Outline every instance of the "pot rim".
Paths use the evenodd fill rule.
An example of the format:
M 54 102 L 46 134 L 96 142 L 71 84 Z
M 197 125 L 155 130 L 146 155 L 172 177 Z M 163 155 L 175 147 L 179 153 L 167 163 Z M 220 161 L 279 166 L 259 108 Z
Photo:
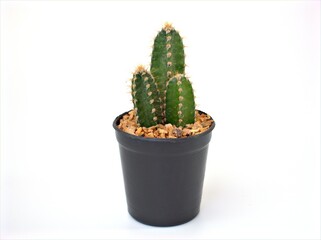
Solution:
M 150 138 L 138 136 L 131 134 L 130 134 L 119 129 L 117 123 L 123 115 L 124 115 L 130 112 L 131 110 L 125 112 L 116 117 L 113 122 L 113 127 L 115 130 L 115 131 L 125 135 L 126 136 L 131 138 L 134 140 L 136 140 L 148 142 L 180 142 L 192 140 L 196 140 L 199 138 L 211 133 L 214 128 L 216 124 L 213 118 L 208 114 L 200 110 L 196 109 L 198 112 L 206 114 L 211 117 L 211 118 L 213 121 L 212 125 L 204 132 L 200 134 L 183 138 Z

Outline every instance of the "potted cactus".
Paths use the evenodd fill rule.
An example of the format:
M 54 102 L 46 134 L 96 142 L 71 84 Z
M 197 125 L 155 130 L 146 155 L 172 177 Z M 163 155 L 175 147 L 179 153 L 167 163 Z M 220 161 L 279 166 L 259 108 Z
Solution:
M 142 66 L 137 67 L 133 75 L 131 87 L 134 109 L 122 114 L 115 119 L 113 124 L 119 144 L 128 210 L 131 216 L 142 223 L 157 226 L 171 226 L 181 224 L 189 221 L 199 214 L 208 147 L 215 124 L 212 118 L 205 113 L 195 109 L 194 95 L 192 86 L 185 74 L 185 57 L 182 39 L 177 31 L 169 24 L 165 24 L 154 40 L 150 72 Z

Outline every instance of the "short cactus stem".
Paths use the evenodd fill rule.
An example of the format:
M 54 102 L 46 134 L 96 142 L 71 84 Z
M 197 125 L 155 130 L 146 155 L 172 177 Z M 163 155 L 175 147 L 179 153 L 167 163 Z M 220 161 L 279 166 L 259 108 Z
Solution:
M 194 95 L 191 83 L 183 74 L 178 74 L 171 78 L 167 84 L 166 97 L 166 118 L 167 122 L 171 123 L 177 126 L 181 126 L 183 127 L 187 124 L 194 123 L 195 119 L 195 106 Z
M 158 90 L 157 89 L 154 78 L 152 76 L 144 67 L 140 66 L 139 65 L 133 75 L 132 84 L 132 97 L 137 120 L 138 124 L 144 127 L 150 127 L 162 122 L 162 116 L 161 103 Z
M 166 88 L 166 85 L 170 78 L 179 73 L 183 74 L 185 70 L 185 59 L 184 48 L 181 36 L 179 34 L 172 26 L 171 24 L 166 23 L 162 30 L 159 32 L 154 41 L 151 64 L 151 73 L 154 77 L 160 92 L 160 96 L 164 104 L 166 102 L 165 98 L 166 94 L 165 92 Z M 165 110 L 165 106 L 163 104 L 163 110 Z

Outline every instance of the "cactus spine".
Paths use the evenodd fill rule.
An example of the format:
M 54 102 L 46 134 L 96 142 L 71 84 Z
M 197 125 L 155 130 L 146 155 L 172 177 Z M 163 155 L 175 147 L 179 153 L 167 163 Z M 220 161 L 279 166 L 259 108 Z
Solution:
M 190 81 L 182 74 L 178 74 L 171 78 L 167 85 L 166 98 L 166 117 L 167 121 L 177 126 L 184 126 L 187 124 L 194 123 L 195 119 L 195 106 L 193 90 Z
M 152 53 L 151 68 L 151 74 L 145 68 L 141 66 L 137 68 L 133 76 L 132 83 L 132 96 L 137 123 L 144 127 L 148 127 L 156 125 L 160 123 L 169 123 L 183 127 L 187 124 L 194 123 L 195 119 L 195 106 L 193 90 L 190 81 L 184 76 L 185 68 L 185 57 L 182 39 L 177 31 L 169 24 L 166 24 L 158 34 L 155 39 Z
M 132 96 L 137 123 L 143 126 L 148 127 L 155 125 L 161 122 L 162 118 L 161 103 L 158 90 L 154 79 L 142 66 L 138 66 L 136 70 L 133 75 L 132 84 Z
M 154 77 L 160 92 L 160 96 L 163 102 L 162 106 L 163 112 L 163 116 L 165 116 L 166 90 L 166 86 L 170 78 L 179 73 L 184 73 L 185 69 L 185 61 L 184 48 L 183 44 L 182 39 L 177 31 L 170 24 L 166 23 L 162 30 L 158 34 L 155 39 L 152 53 L 151 66 L 151 73 Z

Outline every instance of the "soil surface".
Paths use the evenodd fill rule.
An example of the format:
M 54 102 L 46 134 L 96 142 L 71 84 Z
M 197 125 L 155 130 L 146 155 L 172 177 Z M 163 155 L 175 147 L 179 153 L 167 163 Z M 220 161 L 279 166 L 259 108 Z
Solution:
M 126 114 L 121 118 L 118 128 L 130 134 L 150 138 L 185 138 L 191 136 L 197 135 L 205 131 L 210 128 L 214 121 L 213 121 L 209 115 L 201 113 L 201 115 L 197 110 L 195 116 L 195 123 L 191 124 L 187 124 L 184 128 L 182 127 L 177 127 L 171 124 L 159 124 L 148 128 L 144 127 L 140 127 L 137 123 L 135 119 L 136 119 L 134 111 L 133 110 Z

